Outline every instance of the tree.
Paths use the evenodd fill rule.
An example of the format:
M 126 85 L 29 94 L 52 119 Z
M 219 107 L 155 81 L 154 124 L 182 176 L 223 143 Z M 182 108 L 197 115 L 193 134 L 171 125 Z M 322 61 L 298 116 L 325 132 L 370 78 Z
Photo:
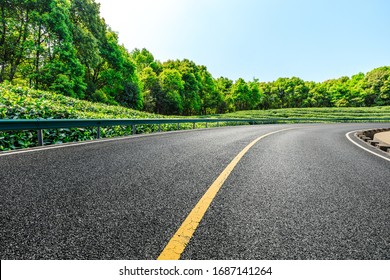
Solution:
M 390 67 L 380 67 L 368 72 L 365 78 L 363 87 L 364 89 L 363 97 L 367 106 L 380 105 L 378 106 L 386 105 L 390 105 L 390 89 L 389 85 L 390 71 Z
M 118 43 L 118 35 L 107 27 L 104 38 L 101 42 L 100 50 L 100 54 L 102 58 L 102 62 L 97 67 L 94 74 L 94 78 L 93 82 L 96 89 L 95 93 L 92 94 L 92 98 L 102 98 L 112 104 L 119 104 L 136 109 L 143 109 L 143 99 L 139 81 L 135 71 L 135 66 L 131 59 L 130 55 L 125 48 Z
M 183 83 L 181 75 L 179 71 L 175 69 L 164 69 L 161 73 L 159 77 L 161 89 L 161 94 L 157 98 L 157 104 L 158 112 L 164 114 L 181 114 L 183 111 L 183 101 L 181 96 L 181 92 L 184 88 L 184 83 Z
M 225 113 L 230 111 L 234 111 L 234 106 L 233 101 L 229 102 L 228 99 L 229 96 L 233 85 L 233 81 L 229 79 L 224 77 L 219 77 L 221 78 L 216 79 L 215 83 L 216 87 L 216 91 L 217 91 L 220 97 L 219 103 L 217 104 L 216 109 L 216 113 Z
M 44 0 L 40 1 L 28 0 L 21 1 L 13 0 L 2 1 L 1 6 L 2 24 L 0 40 L 2 42 L 0 51 L 1 55 L 1 76 L 0 81 L 8 80 L 12 82 L 15 78 L 28 80 L 29 85 L 39 89 L 43 89 L 54 90 L 58 92 L 72 96 L 83 97 L 83 92 L 85 88 L 83 81 L 84 70 L 76 56 L 76 52 L 73 46 L 73 40 L 70 30 L 72 25 L 69 16 L 69 2 L 65 0 Z
M 331 107 L 331 98 L 325 83 L 319 83 L 309 82 L 305 84 L 308 87 L 309 91 L 306 100 L 304 100 L 305 104 L 305 107 Z
M 210 114 L 215 112 L 214 108 L 215 108 L 218 103 L 219 99 L 218 93 L 215 88 L 215 84 L 214 79 L 205 66 L 200 66 L 199 68 L 200 82 L 200 89 L 199 94 L 201 101 L 201 113 L 205 115 L 206 114 Z
M 73 45 L 73 40 L 71 32 L 71 23 L 69 17 L 69 5 L 67 1 L 63 0 L 58 0 L 50 2 L 50 10 L 48 14 L 41 19 L 44 27 L 39 26 L 37 30 L 47 29 L 46 33 L 37 34 L 42 39 L 41 35 L 45 38 L 41 42 L 37 37 L 37 44 L 41 44 L 37 49 L 36 55 L 37 57 L 36 66 L 36 86 L 38 87 L 40 81 L 42 84 L 42 88 L 62 93 L 69 96 L 83 98 L 86 86 L 83 80 L 84 74 L 84 68 L 76 56 L 76 51 Z M 38 66 L 42 60 L 46 62 L 41 65 L 41 70 Z M 39 49 L 44 50 L 40 57 Z
M 72 34 L 77 57 L 84 67 L 85 71 L 84 81 L 87 86 L 85 93 L 85 97 L 90 100 L 94 100 L 93 95 L 97 96 L 96 91 L 102 89 L 98 82 L 100 73 L 100 68 L 104 63 L 104 59 L 101 55 L 101 51 L 106 35 L 106 24 L 100 17 L 100 5 L 90 0 L 73 0 L 71 3 L 70 12 L 69 12 L 72 25 Z
M 336 80 L 331 80 L 327 81 L 327 91 L 328 91 L 331 98 L 331 102 L 332 106 L 341 107 L 345 107 L 349 106 L 349 101 L 347 98 L 348 94 L 349 96 L 348 86 L 347 86 L 349 82 L 349 77 L 344 76 Z
M 158 97 L 161 93 L 161 88 L 157 74 L 155 73 L 151 67 L 145 67 L 139 75 L 140 80 L 144 99 L 143 104 L 144 102 L 144 110 L 148 112 L 157 112 L 157 99 Z
M 34 1 L 25 1 L 9 0 L 0 2 L 1 15 L 0 42 L 0 82 L 7 80 L 12 82 L 16 75 L 20 66 L 26 59 L 31 51 L 33 41 L 30 36 L 31 34 L 31 15 L 35 7 Z
M 349 91 L 348 98 L 350 107 L 351 106 L 357 107 L 360 106 L 364 106 L 364 100 L 363 96 L 364 88 L 363 90 L 365 76 L 362 72 L 352 76 L 350 80 L 348 85 Z
M 153 54 L 146 49 L 144 48 L 140 50 L 136 48 L 131 53 L 131 57 L 134 62 L 136 66 L 137 72 L 140 73 L 146 68 L 148 67 L 152 68 L 155 73 L 159 74 L 161 71 L 161 64 L 157 61 L 154 58 Z
M 184 88 L 181 92 L 181 96 L 183 101 L 183 114 L 188 115 L 199 114 L 201 111 L 201 99 L 200 95 L 201 83 L 201 76 L 199 67 L 193 62 L 189 60 L 186 59 L 182 60 L 171 61 L 163 65 L 169 69 L 175 69 L 180 72 L 183 83 Z
M 254 79 L 254 80 L 248 83 L 249 93 L 248 109 L 254 109 L 258 108 L 262 98 L 262 94 L 259 86 L 259 82 L 258 79 Z
M 236 110 L 246 110 L 249 108 L 250 96 L 250 90 L 247 83 L 241 78 L 239 78 L 234 84 L 231 90 L 231 94 Z

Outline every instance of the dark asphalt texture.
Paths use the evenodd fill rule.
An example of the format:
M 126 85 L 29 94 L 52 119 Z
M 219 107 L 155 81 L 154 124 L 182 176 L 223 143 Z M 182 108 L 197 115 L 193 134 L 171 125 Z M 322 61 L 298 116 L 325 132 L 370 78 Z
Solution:
M 390 259 L 390 162 L 369 153 L 352 144 L 344 135 L 349 131 L 367 128 L 390 127 L 390 124 L 314 124 L 310 125 L 274 125 L 229 127 L 150 135 L 108 142 L 95 142 L 90 144 L 0 157 L 0 259 L 156 259 L 166 244 L 203 194 L 234 157 L 248 144 L 256 138 L 269 132 L 292 127 L 296 128 L 275 134 L 261 140 L 251 148 L 234 169 L 213 202 L 183 254 L 181 259 Z

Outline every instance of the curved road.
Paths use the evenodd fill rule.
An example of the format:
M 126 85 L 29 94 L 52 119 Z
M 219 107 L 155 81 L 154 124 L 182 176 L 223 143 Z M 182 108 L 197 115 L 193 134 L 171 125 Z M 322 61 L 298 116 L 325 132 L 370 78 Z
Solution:
M 289 128 L 261 139 L 242 157 L 218 192 L 182 254 L 180 259 L 390 259 L 390 156 L 378 151 L 380 158 L 351 143 L 346 136 L 348 132 L 365 128 L 386 127 L 390 124 L 314 124 L 310 125 L 274 125 L 229 127 L 150 135 L 117 140 L 5 155 L 0 155 L 0 233 L 1 259 L 156 259 L 199 200 L 234 157 L 255 139 L 267 133 Z

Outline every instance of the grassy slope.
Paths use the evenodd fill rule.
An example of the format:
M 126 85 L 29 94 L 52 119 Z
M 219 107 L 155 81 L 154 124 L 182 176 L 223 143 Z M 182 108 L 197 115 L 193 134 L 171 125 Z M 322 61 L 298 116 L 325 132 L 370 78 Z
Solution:
M 324 118 L 330 120 L 340 118 L 356 118 L 354 119 L 375 118 L 381 119 L 384 118 L 390 118 L 390 106 L 384 106 L 382 107 L 369 107 L 347 108 L 298 108 L 286 109 L 264 110 L 241 111 L 237 112 L 220 115 L 215 116 L 219 116 L 235 118 Z
M 119 106 L 111 106 L 99 103 L 95 103 L 71 98 L 58 94 L 43 91 L 39 91 L 5 84 L 0 84 L 0 119 L 9 119 L 18 118 L 23 119 L 46 118 L 64 119 L 77 118 L 102 118 L 106 119 L 123 118 L 166 118 L 167 116 L 153 114 L 137 111 Z M 220 115 L 213 115 L 208 117 L 225 118 L 325 118 L 330 120 L 338 118 L 390 118 L 390 107 L 372 107 L 370 108 L 314 108 L 290 109 L 243 111 Z M 71 129 L 45 130 L 44 133 L 45 144 L 49 144 L 94 139 L 96 135 L 96 128 L 84 128 L 82 129 Z M 0 132 L 0 151 L 5 150 L 31 147 L 37 145 L 37 143 L 35 131 L 13 133 Z M 114 127 L 102 129 L 102 136 L 105 137 L 129 135 L 131 131 L 129 127 Z M 158 125 L 152 126 L 140 126 L 136 128 L 138 132 L 146 133 L 158 130 Z M 177 127 L 174 125 L 163 125 L 162 130 L 171 130 Z M 193 127 L 190 125 L 186 126 L 182 124 L 181 128 L 188 128 Z
M 73 119 L 102 118 L 107 119 L 122 118 L 161 118 L 165 116 L 146 113 L 119 106 L 113 106 L 85 101 L 67 97 L 63 95 L 4 84 L 0 84 L 0 119 L 28 119 L 43 118 L 66 119 Z M 45 144 L 59 143 L 94 139 L 96 135 L 96 128 L 83 128 L 81 129 L 72 129 L 44 130 L 44 134 Z M 32 147 L 37 145 L 37 137 L 35 131 L 22 131 L 12 133 L 4 132 L 0 132 L 0 151 L 12 149 Z M 102 128 L 102 137 L 122 136 L 131 134 L 131 129 L 128 127 L 114 127 L 110 128 Z M 136 128 L 141 132 L 151 132 L 158 128 L 150 125 Z M 170 126 L 165 126 L 164 129 L 169 130 Z
M 127 118 L 152 118 L 163 117 L 158 115 L 146 113 L 119 106 L 113 106 L 80 100 L 49 92 L 35 90 L 27 88 L 8 85 L 4 84 L 0 84 L 0 119 L 11 118 L 20 118 L 24 119 L 43 118 Z

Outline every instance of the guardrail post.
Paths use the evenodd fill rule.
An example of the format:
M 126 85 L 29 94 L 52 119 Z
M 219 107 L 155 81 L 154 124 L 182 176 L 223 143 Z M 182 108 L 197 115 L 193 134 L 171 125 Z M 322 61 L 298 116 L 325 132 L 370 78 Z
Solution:
M 197 128 L 196 127 L 196 123 L 194 121 L 193 125 L 193 129 Z
M 217 127 L 219 127 L 219 122 L 217 122 Z
M 206 128 L 208 128 L 208 122 L 206 122 Z
M 101 137 L 101 129 L 99 125 L 97 128 L 97 139 L 100 139 Z
M 159 122 L 158 127 L 158 132 L 161 132 L 161 124 Z
M 41 146 L 45 145 L 44 144 L 43 139 L 43 133 L 42 129 L 38 129 L 40 130 L 37 130 L 38 141 L 38 145 Z
M 132 134 L 135 135 L 136 133 L 136 126 L 134 123 L 132 126 Z
M 180 130 L 180 123 L 178 123 L 177 126 L 177 130 Z

